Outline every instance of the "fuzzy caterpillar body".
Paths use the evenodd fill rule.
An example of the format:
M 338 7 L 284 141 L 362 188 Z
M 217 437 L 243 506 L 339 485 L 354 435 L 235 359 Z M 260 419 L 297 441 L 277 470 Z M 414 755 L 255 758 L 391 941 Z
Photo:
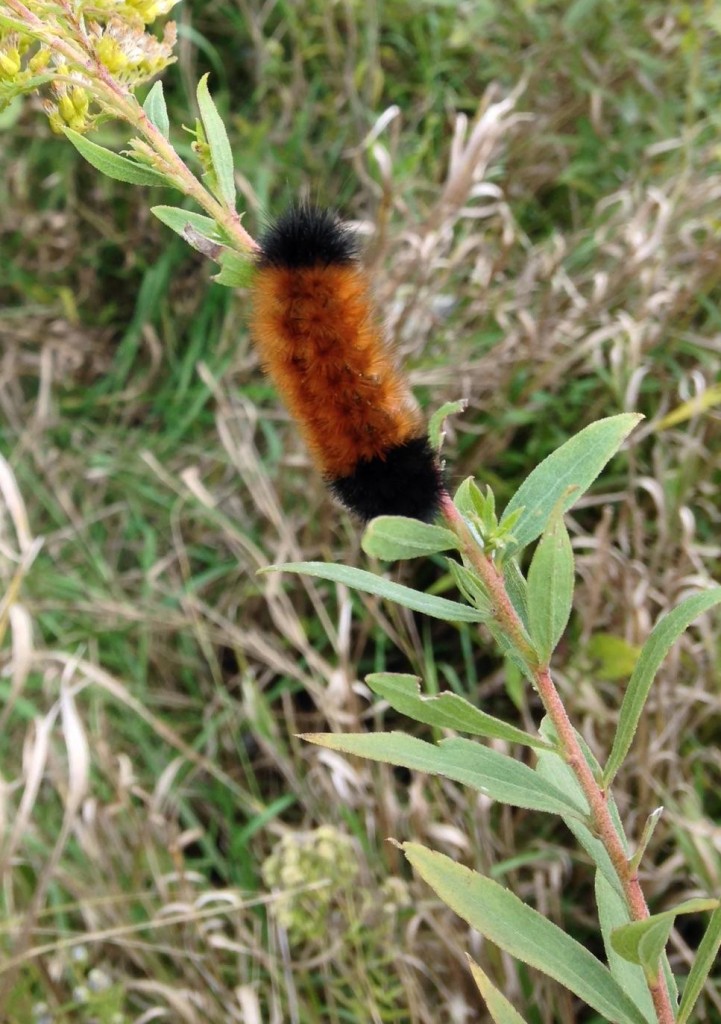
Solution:
M 402 374 L 398 371 L 373 312 L 366 275 L 358 260 L 355 238 L 332 212 L 304 204 L 290 209 L 262 237 L 254 282 L 251 331 L 262 362 L 299 427 L 315 463 L 340 502 L 365 521 L 379 514 L 405 515 L 424 520 L 431 520 L 437 511 L 441 488 L 440 468 L 426 436 L 422 414 Z

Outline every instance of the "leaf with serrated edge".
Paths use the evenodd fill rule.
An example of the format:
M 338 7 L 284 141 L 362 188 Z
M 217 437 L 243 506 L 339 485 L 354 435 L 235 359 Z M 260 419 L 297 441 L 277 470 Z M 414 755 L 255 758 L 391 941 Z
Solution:
M 197 98 L 201 117 L 221 197 L 230 209 L 235 209 L 235 188 L 233 156 L 225 125 L 209 93 L 208 84 L 209 73 L 206 73 L 198 83 Z
M 717 954 L 721 945 L 721 909 L 717 908 L 712 915 L 708 926 L 702 938 L 684 987 L 678 1013 L 676 1020 L 677 1024 L 686 1024 L 691 1019 L 691 1015 L 699 996 L 703 990 L 709 974 L 716 961 Z
M 531 638 L 543 665 L 547 665 L 552 653 L 562 636 L 571 614 L 574 585 L 574 560 L 570 540 L 561 514 L 553 517 L 548 529 L 544 532 L 534 554 L 528 573 L 528 603 Z
M 144 110 L 150 120 L 166 139 L 169 139 L 170 130 L 169 117 L 164 97 L 162 81 L 158 80 L 152 87 L 147 96 L 143 105 Z
M 401 848 L 414 868 L 444 902 L 472 927 L 509 954 L 553 978 L 614 1024 L 648 1024 L 638 1007 L 626 994 L 605 966 L 584 947 L 504 887 L 441 854 L 414 843 L 404 843 Z
M 482 970 L 467 954 L 466 956 L 473 978 L 492 1018 L 494 1024 L 527 1024 L 522 1017 Z
M 524 512 L 512 530 L 516 543 L 514 551 L 522 548 L 542 534 L 553 510 L 563 495 L 562 511 L 566 511 L 584 494 L 642 417 L 636 414 L 621 414 L 595 422 L 582 430 L 544 460 L 534 469 L 511 499 L 501 520 L 501 525 L 508 521 L 510 513 L 523 506 Z
M 460 738 L 445 739 L 436 745 L 400 732 L 369 734 L 304 734 L 303 739 L 329 749 L 448 778 L 478 790 L 494 800 L 513 806 L 550 813 L 587 817 L 587 809 L 540 777 L 529 767 L 513 758 L 475 742 Z
M 545 741 L 488 714 L 477 708 L 458 694 L 447 692 L 434 696 L 421 695 L 419 676 L 395 673 L 373 673 L 364 679 L 374 693 L 386 700 L 397 711 L 419 722 L 441 728 L 448 728 L 474 735 L 499 739 L 540 749 L 550 749 L 550 745 Z
M 264 568 L 259 572 L 288 572 L 311 576 L 343 584 L 351 588 L 381 597 L 420 613 L 451 622 L 480 622 L 485 620 L 485 616 L 476 610 L 465 605 L 442 598 L 427 594 L 388 580 L 367 571 L 345 566 L 319 562 L 302 562 L 275 565 Z
M 619 720 L 611 752 L 603 774 L 604 787 L 608 788 L 622 764 L 630 748 L 654 678 L 671 647 L 698 615 L 721 603 L 721 587 L 716 587 L 689 597 L 658 621 L 644 644 L 628 685 L 619 715 Z
M 128 183 L 148 186 L 173 185 L 163 174 L 153 168 L 138 163 L 94 143 L 82 135 L 65 126 L 63 130 L 67 137 L 82 156 L 93 166 L 108 177 Z
M 405 559 L 429 555 L 458 547 L 458 539 L 449 529 L 398 516 L 380 516 L 371 521 L 362 538 L 362 548 L 366 554 L 385 560 Z

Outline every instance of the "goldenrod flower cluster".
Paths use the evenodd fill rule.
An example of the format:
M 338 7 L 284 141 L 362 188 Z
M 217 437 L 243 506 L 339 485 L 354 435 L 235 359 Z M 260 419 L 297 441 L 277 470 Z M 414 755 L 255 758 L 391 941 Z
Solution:
M 84 133 L 103 115 L 111 112 L 106 101 L 106 73 L 130 92 L 154 77 L 175 59 L 172 54 L 176 38 L 175 23 L 167 23 L 160 38 L 146 30 L 149 24 L 171 9 L 178 0 L 78 0 L 62 6 L 46 0 L 26 0 L 25 6 L 37 20 L 32 23 L 11 9 L 13 25 L 0 27 L 0 109 L 17 95 L 39 89 L 45 92 L 43 104 L 53 130 L 60 133 L 66 126 Z M 0 1 L 0 12 L 6 6 Z

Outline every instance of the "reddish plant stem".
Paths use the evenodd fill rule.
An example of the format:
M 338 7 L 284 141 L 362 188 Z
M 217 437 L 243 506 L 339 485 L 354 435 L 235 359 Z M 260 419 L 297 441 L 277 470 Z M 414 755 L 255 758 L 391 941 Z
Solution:
M 522 655 L 529 667 L 545 710 L 554 726 L 565 761 L 573 772 L 589 804 L 592 828 L 606 849 L 622 886 L 631 920 L 642 920 L 650 915 L 636 869 L 632 866 L 610 813 L 606 794 L 597 781 L 585 757 L 565 707 L 552 679 L 548 666 L 541 665 L 519 617 L 508 596 L 502 574 L 494 563 L 484 552 L 447 492 L 442 498 L 441 510 L 447 522 L 460 541 L 462 552 L 482 579 L 492 603 L 493 614 L 496 624 Z M 648 984 L 659 1024 L 673 1024 L 675 1018 L 664 973 L 659 971 L 658 982 Z
M 130 88 L 119 82 L 97 58 L 91 42 L 69 3 L 60 0 L 60 6 L 65 12 L 73 39 L 65 38 L 35 15 L 21 0 L 5 0 L 6 5 L 25 23 L 28 31 L 82 70 L 87 79 L 84 83 L 107 110 L 128 124 L 143 135 L 158 158 L 158 169 L 172 180 L 182 193 L 195 200 L 234 240 L 239 250 L 253 254 L 258 251 L 258 244 L 243 227 L 237 211 L 216 199 L 191 171 L 159 129 L 151 121 Z

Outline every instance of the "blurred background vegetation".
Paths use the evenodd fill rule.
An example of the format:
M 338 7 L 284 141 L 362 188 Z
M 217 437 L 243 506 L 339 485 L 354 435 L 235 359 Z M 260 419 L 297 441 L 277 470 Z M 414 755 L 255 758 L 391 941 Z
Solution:
M 559 824 L 533 813 L 495 807 L 449 783 L 337 757 L 297 740 L 302 731 L 421 727 L 372 705 L 363 675 L 381 669 L 419 672 L 428 690 L 451 688 L 531 728 L 539 717 L 535 700 L 475 629 L 432 623 L 318 581 L 254 575 L 266 563 L 313 557 L 365 565 L 357 527 L 331 501 L 248 344 L 246 295 L 211 283 L 213 268 L 151 216 L 148 207 L 176 197 L 103 179 L 51 132 L 35 99 L 0 114 L 0 448 L 13 471 L 0 476 L 0 569 L 9 617 L 0 673 L 0 872 L 0 1019 L 14 1023 L 450 1022 L 486 1020 L 462 956 L 470 950 L 532 1024 L 589 1020 L 557 988 L 479 940 L 412 877 L 387 837 L 417 839 L 490 873 L 584 940 L 594 944 L 592 873 Z M 579 566 L 576 608 L 555 672 L 575 721 L 602 760 L 635 652 L 659 614 L 721 572 L 719 553 L 721 299 L 721 15 L 715 2 L 492 0 L 186 0 L 173 11 L 179 27 L 178 63 L 163 76 L 177 145 L 188 157 L 196 81 L 205 71 L 227 122 L 251 233 L 300 195 L 338 206 L 363 234 L 381 314 L 426 409 L 465 396 L 469 410 L 450 424 L 445 456 L 451 486 L 473 473 L 504 502 L 539 459 L 594 418 L 633 408 L 648 418 L 569 521 Z M 659 803 L 667 808 L 645 861 L 644 884 L 653 910 L 721 887 L 721 708 L 718 631 L 704 619 L 677 646 L 660 676 L 616 795 L 633 836 Z M 397 578 L 446 592 L 450 585 L 441 559 L 389 568 Z M 702 925 L 686 918 L 672 937 L 671 962 L 682 979 Z M 721 1021 L 721 983 L 709 986 L 698 1019 Z M 119 150 L 127 137 L 110 122 L 94 138 Z M 15 558 L 35 537 L 43 546 L 31 566 Z

